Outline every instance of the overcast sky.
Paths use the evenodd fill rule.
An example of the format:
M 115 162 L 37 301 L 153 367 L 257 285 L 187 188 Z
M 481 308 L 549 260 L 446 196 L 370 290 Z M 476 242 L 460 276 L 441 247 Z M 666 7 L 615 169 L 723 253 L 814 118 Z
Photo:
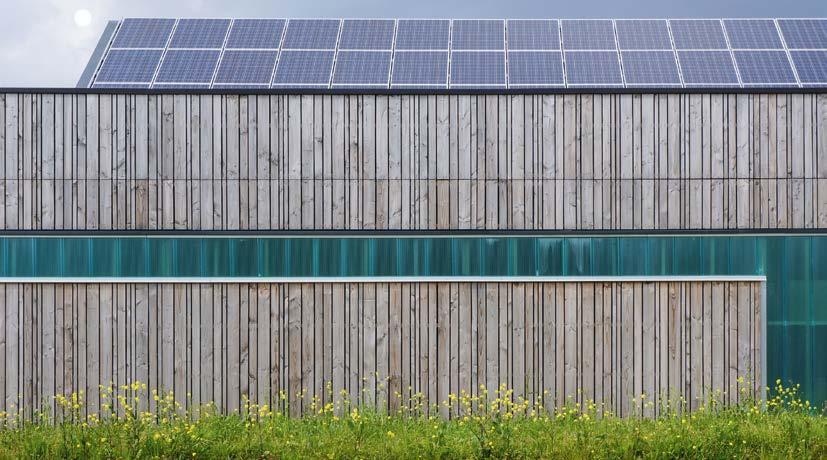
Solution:
M 124 17 L 355 17 L 536 18 L 598 18 L 757 17 L 827 17 L 827 0 L 786 0 L 782 1 L 738 0 L 570 0 L 562 1 L 532 0 L 222 0 L 2 0 L 6 5 L 0 18 L 0 86 L 9 87 L 47 86 L 58 87 L 75 85 L 107 21 Z M 91 22 L 83 27 L 74 20 L 78 10 L 88 10 L 91 14 Z

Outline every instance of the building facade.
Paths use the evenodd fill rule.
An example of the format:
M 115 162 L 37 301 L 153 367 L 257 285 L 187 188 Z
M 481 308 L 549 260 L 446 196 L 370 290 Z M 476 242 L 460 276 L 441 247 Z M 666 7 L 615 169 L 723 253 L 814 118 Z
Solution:
M 404 94 L 309 92 L 298 94 L 83 90 L 6 92 L 0 95 L 0 187 L 3 323 L 0 327 L 0 407 L 28 414 L 54 404 L 51 395 L 83 390 L 90 412 L 102 407 L 98 386 L 143 381 L 149 390 L 170 391 L 190 409 L 212 400 L 225 412 L 241 408 L 245 397 L 298 414 L 310 408 L 314 397 L 329 402 L 328 387 L 395 410 L 418 392 L 430 405 L 464 392 L 475 394 L 504 385 L 551 408 L 573 401 L 595 401 L 621 415 L 658 410 L 634 400 L 686 400 L 692 408 L 718 393 L 735 402 L 740 377 L 753 395 L 775 379 L 801 384 L 805 396 L 820 405 L 827 397 L 827 367 L 817 351 L 827 348 L 827 235 L 827 96 L 819 92 L 610 92 Z

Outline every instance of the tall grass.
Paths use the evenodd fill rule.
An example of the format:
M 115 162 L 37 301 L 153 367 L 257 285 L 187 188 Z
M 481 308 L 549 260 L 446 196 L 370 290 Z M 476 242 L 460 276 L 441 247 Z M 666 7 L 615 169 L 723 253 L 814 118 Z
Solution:
M 33 422 L 23 421 L 19 414 L 1 413 L 4 428 L 0 432 L 0 457 L 7 458 L 413 458 L 741 458 L 771 457 L 794 458 L 827 458 L 827 416 L 799 397 L 798 387 L 776 383 L 765 402 L 744 396 L 739 404 L 727 405 L 717 396 L 690 413 L 681 403 L 647 401 L 645 394 L 634 402 L 639 409 L 658 405 L 658 416 L 619 418 L 596 403 L 568 404 L 548 412 L 543 404 L 515 398 L 513 392 L 501 386 L 490 394 L 482 387 L 479 395 L 453 394 L 439 407 L 425 408 L 421 398 L 414 397 L 391 415 L 351 401 L 344 392 L 332 403 L 311 402 L 306 415 L 298 419 L 287 416 L 285 403 L 277 410 L 245 401 L 240 412 L 230 415 L 219 415 L 212 404 L 201 408 L 196 418 L 169 394 L 153 394 L 154 411 L 141 410 L 147 405 L 138 395 L 146 393 L 146 386 L 138 382 L 118 388 L 103 388 L 101 414 L 85 414 L 82 394 L 54 397 L 62 417 L 57 418 L 45 413 L 38 414 Z

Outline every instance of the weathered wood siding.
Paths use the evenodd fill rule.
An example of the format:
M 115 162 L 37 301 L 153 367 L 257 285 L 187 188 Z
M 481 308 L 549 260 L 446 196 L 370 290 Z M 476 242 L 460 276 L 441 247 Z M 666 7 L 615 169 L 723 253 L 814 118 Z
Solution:
M 827 94 L 756 94 L 472 96 L 198 95 L 0 94 L 0 229 L 636 229 L 827 228 Z
M 550 410 L 570 399 L 577 404 L 592 400 L 619 414 L 653 414 L 660 408 L 633 402 L 645 393 L 647 402 L 684 397 L 692 407 L 718 390 L 735 399 L 742 396 L 733 390 L 738 377 L 751 376 L 760 381 L 763 339 L 761 310 L 763 286 L 756 282 L 675 282 L 263 284 L 0 284 L 0 302 L 5 313 L 0 331 L 0 411 L 23 407 L 27 414 L 45 406 L 60 414 L 50 396 L 85 389 L 85 406 L 90 412 L 103 407 L 97 385 L 121 385 L 138 380 L 149 385 L 141 400 L 154 407 L 151 390 L 170 390 L 189 410 L 213 400 L 223 412 L 241 409 L 246 395 L 255 403 L 285 408 L 295 415 L 308 409 L 313 398 L 331 401 L 325 385 L 330 382 L 337 398 L 342 388 L 353 398 L 386 405 L 393 410 L 419 392 L 430 405 L 459 393 L 480 394 L 482 384 L 492 392 L 500 385 L 515 389 L 515 396 L 543 402 Z

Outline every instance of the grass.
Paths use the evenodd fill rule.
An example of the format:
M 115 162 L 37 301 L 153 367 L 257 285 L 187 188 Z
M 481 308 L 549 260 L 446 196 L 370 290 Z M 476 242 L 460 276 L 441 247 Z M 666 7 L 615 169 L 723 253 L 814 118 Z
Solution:
M 140 382 L 118 389 L 104 389 L 103 418 L 83 415 L 82 394 L 55 397 L 62 416 L 60 422 L 45 414 L 37 415 L 37 422 L 21 423 L 17 415 L 4 414 L 5 428 L 0 431 L 0 457 L 75 458 L 640 458 L 827 458 L 827 417 L 798 397 L 797 387 L 783 387 L 778 381 L 766 403 L 745 398 L 740 404 L 727 406 L 712 400 L 690 414 L 677 404 L 647 402 L 644 395 L 635 402 L 639 410 L 659 410 L 658 418 L 639 417 L 619 418 L 590 402 L 582 406 L 570 404 L 551 413 L 517 397 L 502 387 L 489 398 L 483 388 L 481 396 L 452 395 L 442 408 L 451 412 L 451 420 L 429 414 L 420 403 L 412 402 L 408 408 L 390 415 L 355 406 L 344 397 L 331 404 L 312 403 L 312 414 L 297 419 L 286 416 L 284 412 L 246 402 L 240 414 L 218 415 L 209 407 L 202 408 L 197 420 L 182 410 L 170 395 L 154 395 L 156 411 L 140 412 L 141 398 L 132 396 L 146 389 Z

